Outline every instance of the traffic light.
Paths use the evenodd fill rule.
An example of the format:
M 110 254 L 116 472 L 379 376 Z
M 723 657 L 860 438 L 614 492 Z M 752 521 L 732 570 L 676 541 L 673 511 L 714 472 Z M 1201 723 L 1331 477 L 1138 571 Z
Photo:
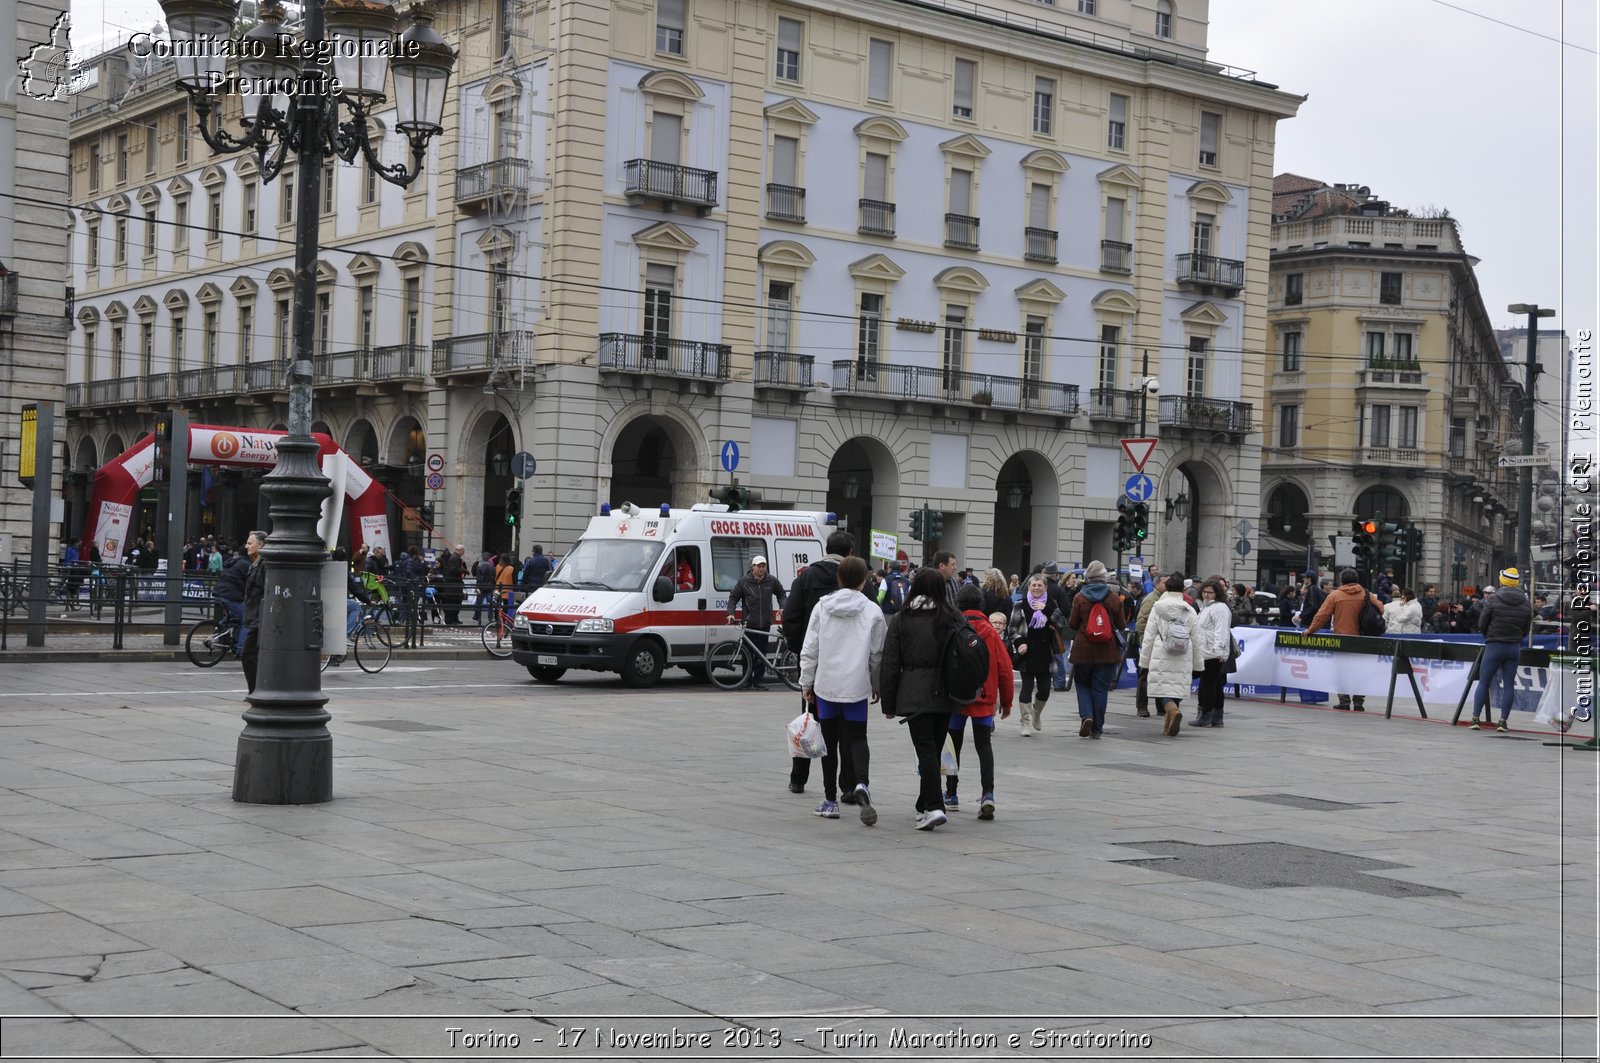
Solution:
M 942 536 L 942 530 L 943 512 L 938 510 L 929 510 L 927 514 L 927 524 L 926 529 L 929 541 L 938 541 Z
M 1352 522 L 1353 553 L 1358 567 L 1368 567 L 1375 557 L 1376 551 L 1376 541 L 1375 536 L 1378 530 L 1377 522 L 1369 520 L 1365 521 L 1357 519 Z
M 522 490 L 518 488 L 512 488 L 507 490 L 505 497 L 505 520 L 507 525 L 514 526 L 519 523 L 522 509 Z
M 1393 560 L 1398 563 L 1404 563 L 1412 561 L 1413 539 L 1415 531 L 1411 523 L 1402 523 L 1393 531 L 1392 546 Z
M 921 508 L 911 512 L 911 537 L 917 541 L 925 541 L 924 512 Z
M 1141 502 L 1135 504 L 1133 508 L 1132 541 L 1131 545 L 1136 547 L 1142 544 L 1148 535 L 1148 524 L 1149 508 L 1146 503 Z
M 1467 576 L 1467 564 L 1458 562 L 1452 565 L 1452 577 L 1456 582 L 1464 581 Z
M 418 508 L 418 514 L 421 521 L 425 524 L 431 527 L 435 519 L 435 508 L 433 503 L 429 502 L 422 502 Z
M 1134 505 L 1124 496 L 1117 501 L 1118 516 L 1114 530 L 1113 547 L 1119 553 L 1125 551 L 1134 540 Z
M 734 484 L 710 490 L 710 495 L 727 506 L 730 512 L 737 512 L 746 507 L 751 497 L 750 493 L 745 489 Z
M 1408 522 L 1407 527 L 1408 534 L 1407 539 L 1408 550 L 1407 560 L 1413 563 L 1421 563 L 1424 559 L 1422 536 L 1422 530 L 1413 523 Z
M 1399 546 L 1400 524 L 1393 522 L 1384 522 L 1379 525 L 1377 541 L 1378 554 L 1381 564 L 1386 566 L 1396 564 L 1404 561 L 1404 555 Z
M 169 415 L 162 415 L 157 421 L 154 432 L 152 475 L 153 481 L 158 483 L 169 481 L 173 424 Z

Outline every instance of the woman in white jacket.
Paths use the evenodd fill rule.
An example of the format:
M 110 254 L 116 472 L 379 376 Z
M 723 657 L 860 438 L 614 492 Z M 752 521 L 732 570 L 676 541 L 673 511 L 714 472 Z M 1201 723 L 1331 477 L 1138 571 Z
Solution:
M 1232 648 L 1232 612 L 1226 601 L 1226 591 L 1218 579 L 1212 578 L 1202 584 L 1199 591 L 1199 609 L 1198 634 L 1204 665 L 1198 693 L 1199 716 L 1192 725 L 1196 727 L 1223 727 L 1224 689 L 1226 674 L 1226 663 Z
M 887 629 L 884 615 L 877 603 L 860 593 L 869 572 L 865 560 L 851 555 L 839 563 L 837 576 L 839 589 L 821 598 L 813 608 L 802 646 L 800 681 L 804 698 L 813 705 L 828 749 L 822 760 L 824 800 L 813 813 L 820 818 L 839 819 L 837 783 L 840 777 L 853 781 L 853 793 L 863 824 L 870 827 L 878 820 L 868 786 L 867 714 L 869 702 L 879 701 L 879 675 Z
M 1154 604 L 1144 626 L 1144 635 L 1139 654 L 1139 668 L 1147 671 L 1147 688 L 1149 695 L 1164 714 L 1163 734 L 1175 737 L 1179 732 L 1182 720 L 1180 704 L 1191 692 L 1194 675 L 1204 669 L 1204 657 L 1201 647 L 1199 617 L 1183 595 L 1183 577 L 1174 573 L 1161 584 L 1164 591 Z
M 1402 588 L 1395 599 L 1388 603 L 1384 610 L 1384 616 L 1386 632 L 1392 634 L 1421 634 L 1423 620 L 1421 603 L 1416 600 L 1412 591 Z

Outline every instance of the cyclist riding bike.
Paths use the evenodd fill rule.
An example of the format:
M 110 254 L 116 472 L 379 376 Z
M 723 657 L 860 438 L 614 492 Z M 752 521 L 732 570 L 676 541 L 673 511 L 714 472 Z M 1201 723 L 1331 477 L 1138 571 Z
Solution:
M 353 637 L 360 623 L 362 606 L 371 603 L 372 599 L 357 571 L 350 568 L 347 572 L 347 598 L 346 602 L 347 614 L 346 636 L 347 642 Z M 345 659 L 345 653 L 330 656 L 328 663 L 328 667 L 339 667 Z M 336 556 L 343 553 L 342 549 L 336 552 Z
M 234 623 L 242 625 L 245 611 L 245 584 L 250 568 L 250 561 L 241 553 L 235 553 L 224 564 L 215 584 L 214 601 L 224 609 Z M 242 626 L 234 642 L 236 654 L 243 645 L 246 631 Z
M 783 606 L 787 595 L 780 582 L 768 572 L 767 558 L 759 555 L 752 559 L 750 570 L 738 581 L 729 597 L 727 623 L 735 623 L 735 609 L 742 604 L 744 609 L 744 623 L 748 636 L 762 651 L 755 657 L 751 688 L 757 691 L 767 690 L 763 683 L 766 672 L 765 654 L 770 652 L 770 632 L 777 614 L 774 605 Z

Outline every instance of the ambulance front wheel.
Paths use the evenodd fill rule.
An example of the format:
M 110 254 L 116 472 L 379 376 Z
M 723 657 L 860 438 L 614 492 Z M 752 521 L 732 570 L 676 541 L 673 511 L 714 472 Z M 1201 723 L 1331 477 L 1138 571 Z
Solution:
M 660 678 L 665 666 L 665 654 L 660 644 L 649 638 L 644 638 L 634 643 L 628 650 L 622 669 L 622 680 L 626 686 L 637 688 L 653 686 Z
M 565 668 L 552 666 L 528 665 L 528 670 L 531 676 L 538 681 L 546 683 L 554 683 L 560 680 L 566 672 Z

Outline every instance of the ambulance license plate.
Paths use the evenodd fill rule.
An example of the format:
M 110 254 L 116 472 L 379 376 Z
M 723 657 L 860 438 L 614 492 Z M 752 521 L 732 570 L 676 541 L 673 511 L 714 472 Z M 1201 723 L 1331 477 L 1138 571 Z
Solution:
M 536 659 L 537 664 L 543 666 L 556 666 L 558 662 L 556 656 L 546 655 L 538 655 Z

